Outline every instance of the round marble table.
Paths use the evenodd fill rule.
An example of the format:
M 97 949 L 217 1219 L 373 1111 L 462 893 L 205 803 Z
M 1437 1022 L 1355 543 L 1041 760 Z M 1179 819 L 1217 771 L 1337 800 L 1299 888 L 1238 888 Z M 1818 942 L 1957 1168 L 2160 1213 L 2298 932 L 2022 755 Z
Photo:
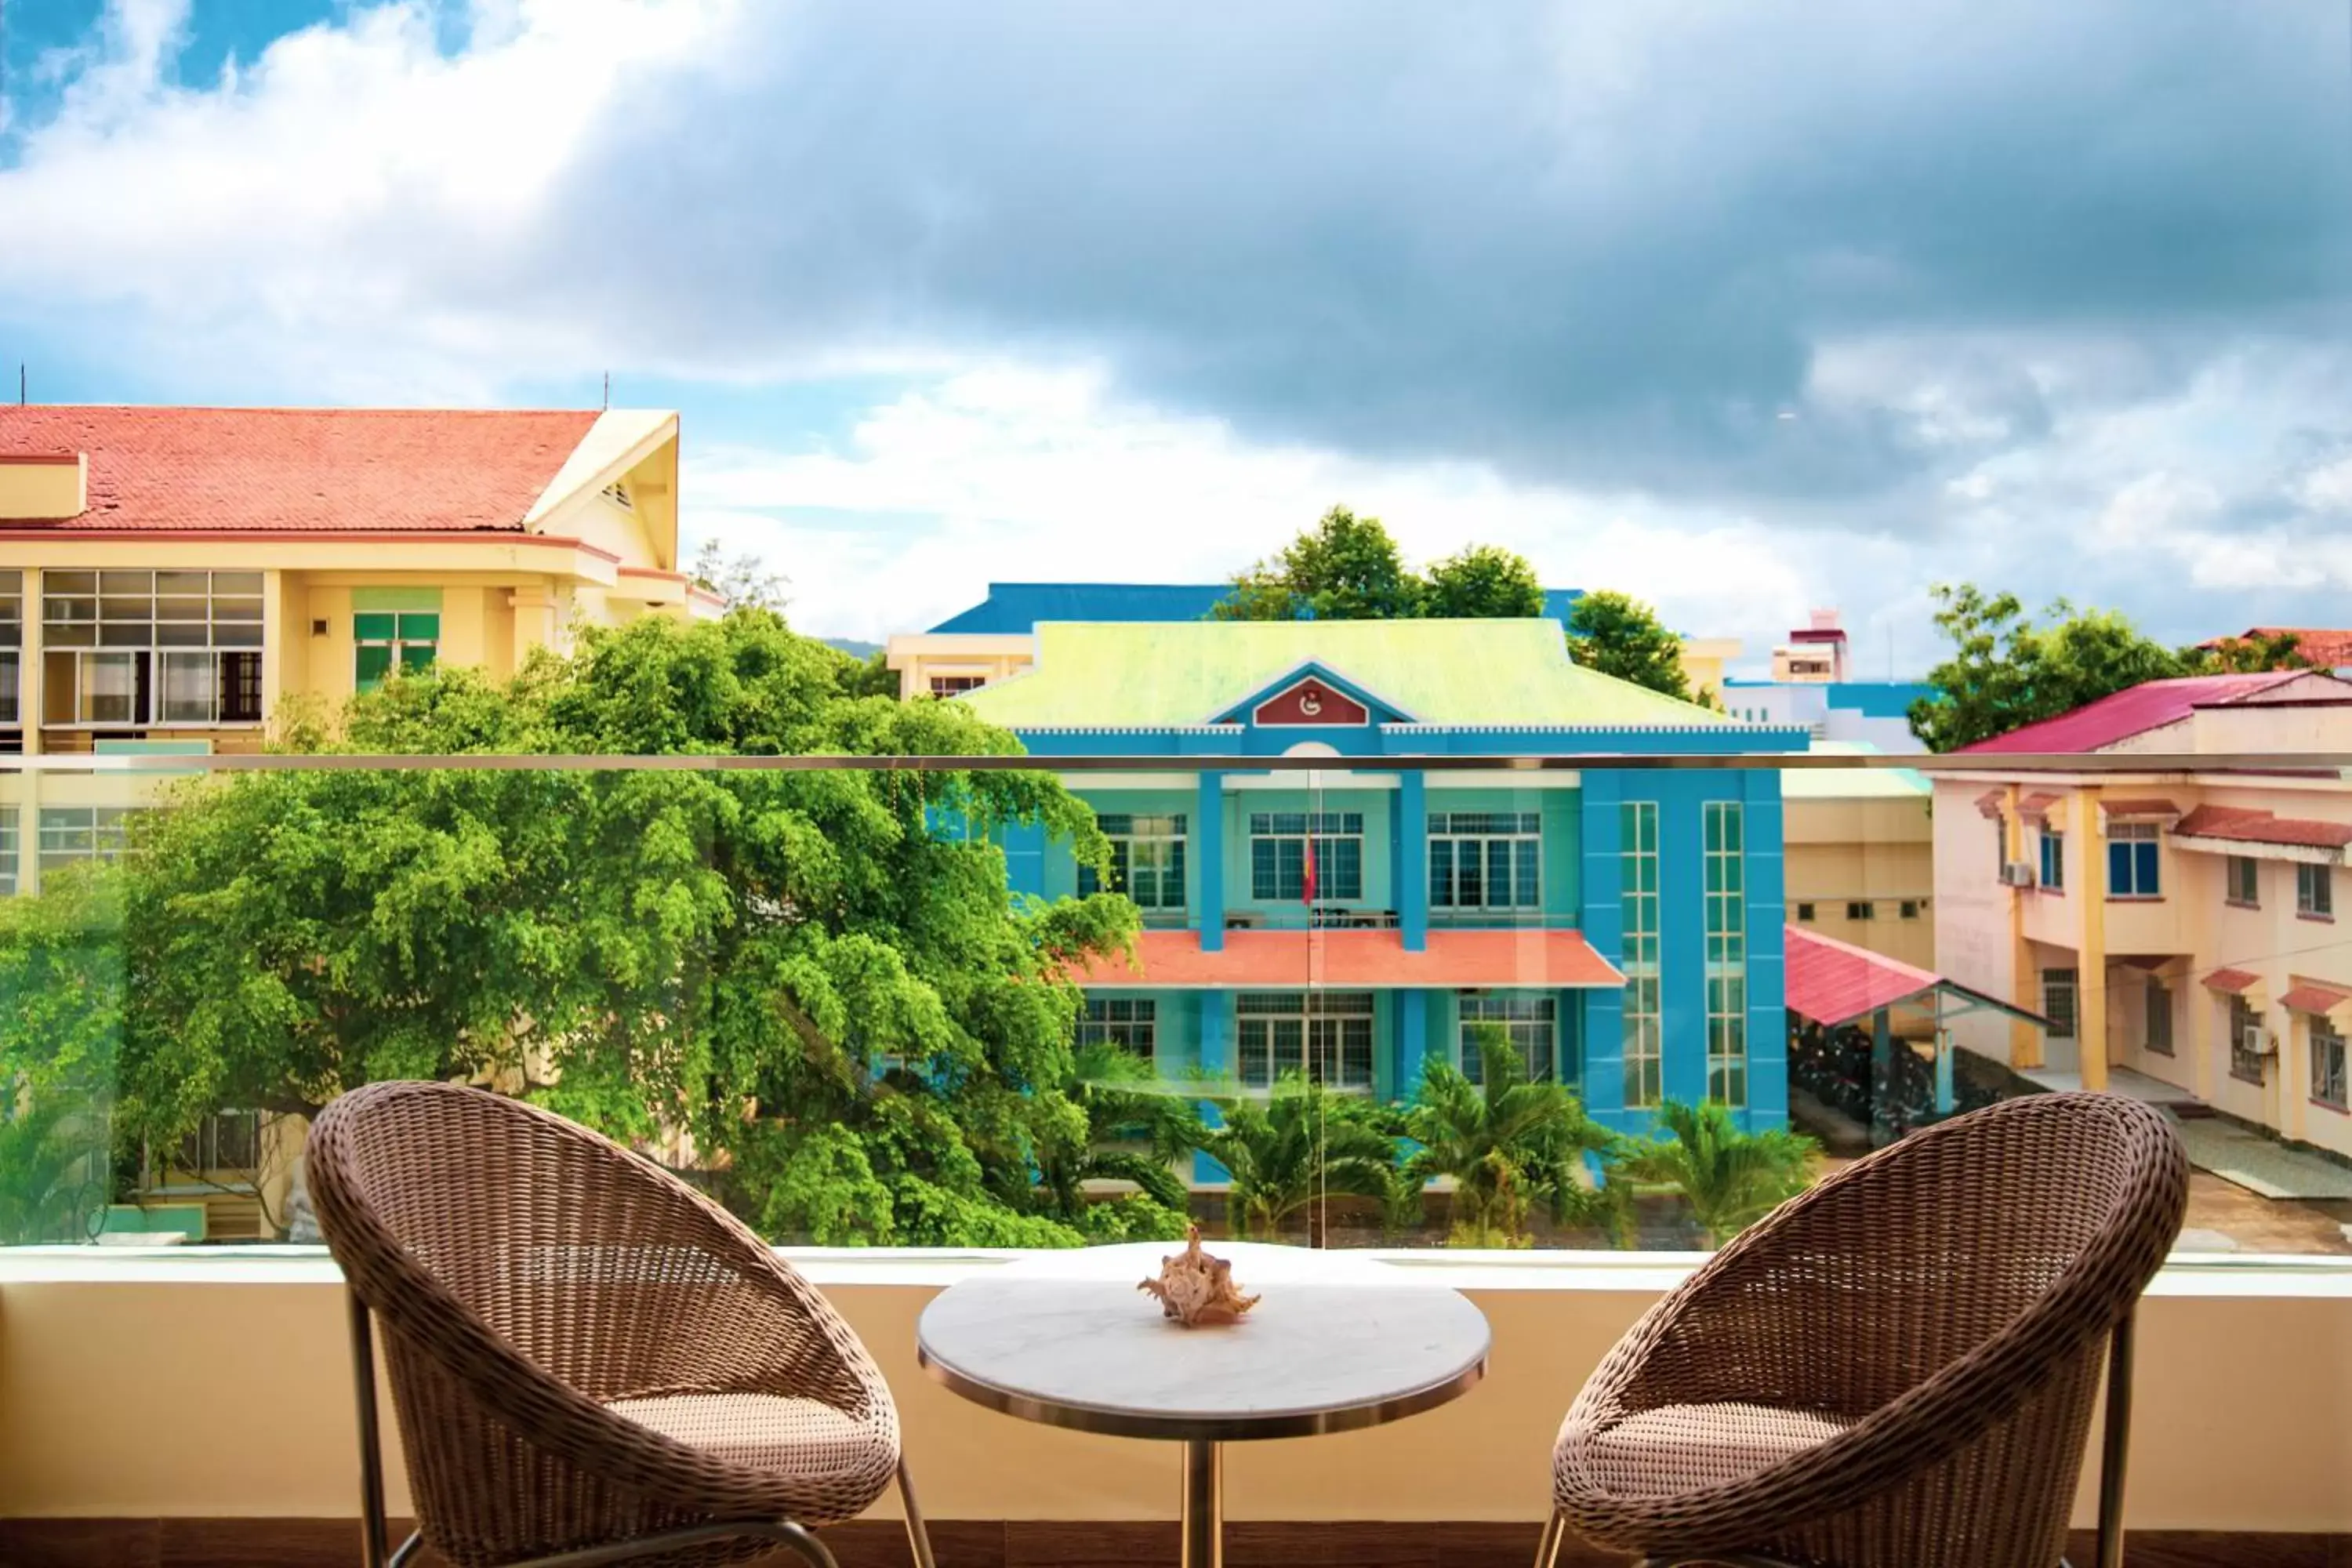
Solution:
M 1300 1436 L 1381 1425 L 1453 1401 L 1483 1377 L 1491 1337 L 1482 1312 L 1460 1294 L 1411 1270 L 1342 1252 L 1241 1243 L 1209 1243 L 1210 1251 L 1232 1260 L 1234 1280 L 1262 1300 L 1238 1324 L 1186 1329 L 1164 1318 L 1158 1301 L 1137 1288 L 1181 1243 L 1140 1243 L 1039 1256 L 976 1275 L 946 1289 L 924 1310 L 919 1326 L 919 1359 L 930 1376 L 979 1405 L 1028 1420 L 1098 1433 L 1182 1442 L 1184 1448 L 1181 1516 L 1183 1568 L 1209 1568 L 1221 1563 L 1221 1443 Z

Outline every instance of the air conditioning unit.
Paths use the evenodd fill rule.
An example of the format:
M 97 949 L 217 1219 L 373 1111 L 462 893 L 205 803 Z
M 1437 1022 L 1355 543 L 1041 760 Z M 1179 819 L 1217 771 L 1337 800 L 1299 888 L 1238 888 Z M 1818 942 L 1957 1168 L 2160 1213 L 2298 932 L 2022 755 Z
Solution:
M 2245 1054 L 2255 1056 L 2274 1056 L 2278 1054 L 2278 1040 L 2275 1034 L 2255 1026 L 2251 1026 L 2242 1030 L 2242 1047 Z
M 2002 885 L 2022 889 L 2030 889 L 2035 886 L 2037 879 L 2036 868 L 2030 862 L 2003 862 L 2000 879 Z

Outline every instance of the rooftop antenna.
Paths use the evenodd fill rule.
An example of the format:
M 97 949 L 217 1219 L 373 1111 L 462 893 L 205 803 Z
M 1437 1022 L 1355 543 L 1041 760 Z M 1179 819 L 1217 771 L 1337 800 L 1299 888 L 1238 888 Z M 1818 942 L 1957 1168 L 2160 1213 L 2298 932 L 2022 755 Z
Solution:
M 26 367 L 25 362 L 20 361 L 19 373 L 19 405 L 24 406 L 26 402 Z
M 610 402 L 610 374 L 608 370 L 604 373 L 603 383 L 603 407 L 609 411 Z

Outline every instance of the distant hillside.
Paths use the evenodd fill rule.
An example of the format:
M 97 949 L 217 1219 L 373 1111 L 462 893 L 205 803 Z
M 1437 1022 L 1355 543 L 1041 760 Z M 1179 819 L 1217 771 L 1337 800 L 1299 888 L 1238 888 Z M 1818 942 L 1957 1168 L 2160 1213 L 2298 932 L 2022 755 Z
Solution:
M 818 639 L 830 647 L 856 658 L 865 658 L 883 651 L 883 644 L 840 637 L 824 637 Z

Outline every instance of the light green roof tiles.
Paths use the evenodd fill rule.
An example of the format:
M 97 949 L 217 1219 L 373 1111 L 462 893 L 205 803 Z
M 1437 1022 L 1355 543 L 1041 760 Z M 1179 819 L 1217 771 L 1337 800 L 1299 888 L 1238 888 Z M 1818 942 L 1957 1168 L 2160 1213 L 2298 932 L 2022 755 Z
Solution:
M 1578 667 L 1569 658 L 1559 625 L 1548 619 L 1280 622 L 1044 623 L 1037 626 L 1038 660 L 1031 670 L 971 692 L 963 699 L 986 721 L 1011 728 L 1171 727 L 1207 724 L 1235 704 L 1309 661 L 1424 723 L 1635 727 L 1711 727 L 1727 722 L 1721 714 Z
M 1783 772 L 1780 789 L 1784 799 L 1925 799 L 1932 791 L 1925 774 L 1908 768 L 1793 769 Z M 1867 742 L 1815 741 L 1809 749 L 1816 754 L 1880 755 L 1880 748 Z

